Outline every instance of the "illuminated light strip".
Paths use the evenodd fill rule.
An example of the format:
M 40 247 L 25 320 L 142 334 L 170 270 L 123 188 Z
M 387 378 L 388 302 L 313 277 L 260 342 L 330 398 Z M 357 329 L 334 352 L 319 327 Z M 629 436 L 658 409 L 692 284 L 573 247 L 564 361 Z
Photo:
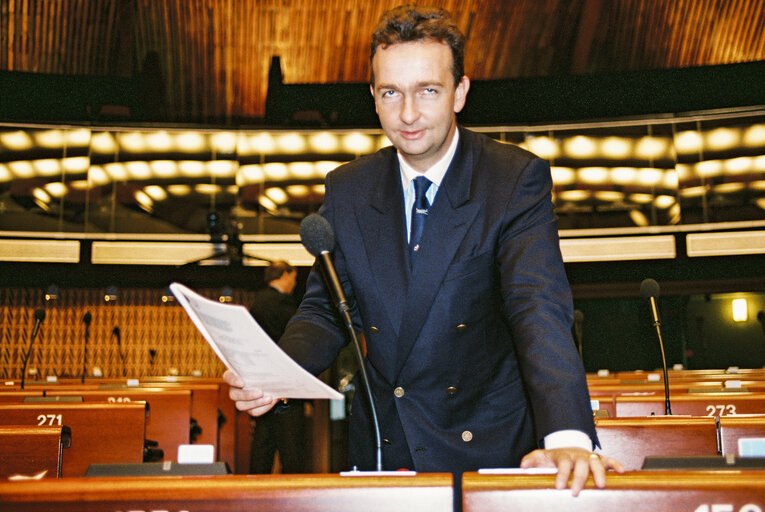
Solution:
M 686 235 L 687 256 L 692 257 L 759 254 L 765 254 L 765 231 L 747 231 L 745 232 L 710 233 L 694 233 Z
M 95 264 L 125 264 L 148 265 L 179 265 L 211 257 L 225 248 L 224 244 L 215 244 L 206 242 L 198 243 L 170 242 L 126 242 L 94 241 L 92 245 L 91 262 Z
M 80 254 L 80 241 L 42 240 L 12 240 L 4 239 L 0 244 L 0 261 L 37 262 L 72 263 L 78 263 Z
M 309 253 L 301 243 L 253 243 L 253 244 L 243 244 L 243 254 L 251 258 L 263 258 L 270 261 L 284 260 L 295 266 L 312 266 L 315 260 L 314 256 Z M 245 262 L 246 265 L 257 266 L 264 266 L 269 265 L 267 261 L 250 260 Z
M 560 241 L 560 245 L 564 262 L 624 261 L 654 259 L 672 259 L 676 257 L 675 237 L 671 235 L 659 235 L 657 236 L 645 236 L 577 239 L 564 239 Z
M 133 241 L 116 242 L 112 241 L 93 241 L 91 258 L 92 264 L 162 265 L 180 265 L 208 258 L 225 249 L 225 245 L 206 242 L 155 242 Z M 269 261 L 284 260 L 295 266 L 311 266 L 314 262 L 314 257 L 299 243 L 245 243 L 242 248 L 245 259 L 244 264 L 248 266 L 267 266 Z

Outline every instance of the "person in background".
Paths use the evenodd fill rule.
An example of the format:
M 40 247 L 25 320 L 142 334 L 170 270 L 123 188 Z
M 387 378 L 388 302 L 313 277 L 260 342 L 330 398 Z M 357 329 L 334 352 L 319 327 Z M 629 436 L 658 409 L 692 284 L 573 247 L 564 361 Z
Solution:
M 306 473 L 306 452 L 304 402 L 292 401 L 287 405 L 272 410 L 253 420 L 250 455 L 250 474 L 267 474 L 272 472 L 277 451 L 282 473 Z M 277 261 L 269 264 L 263 273 L 266 286 L 256 291 L 250 309 L 251 314 L 259 324 L 273 340 L 279 340 L 283 333 L 288 322 L 297 309 L 298 303 L 293 294 L 297 280 L 297 270 L 285 261 Z

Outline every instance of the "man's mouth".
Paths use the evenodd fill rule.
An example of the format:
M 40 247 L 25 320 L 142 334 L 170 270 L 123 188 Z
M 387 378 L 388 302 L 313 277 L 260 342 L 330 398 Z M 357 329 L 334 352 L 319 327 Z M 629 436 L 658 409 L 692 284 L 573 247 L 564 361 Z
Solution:
M 421 129 L 419 130 L 415 130 L 401 131 L 399 132 L 404 139 L 412 140 L 420 138 L 424 132 L 425 131 Z

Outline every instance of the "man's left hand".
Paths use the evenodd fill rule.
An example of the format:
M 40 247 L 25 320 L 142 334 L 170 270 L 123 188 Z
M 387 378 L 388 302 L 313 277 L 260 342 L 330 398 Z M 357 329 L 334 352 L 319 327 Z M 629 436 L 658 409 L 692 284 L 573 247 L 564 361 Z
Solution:
M 606 470 L 611 469 L 619 473 L 624 473 L 625 469 L 618 460 L 600 455 L 581 448 L 557 448 L 555 449 L 537 449 L 526 455 L 522 460 L 520 466 L 521 468 L 544 467 L 556 467 L 558 471 L 555 483 L 556 489 L 562 489 L 566 487 L 570 476 L 571 478 L 571 490 L 573 496 L 577 496 L 584 487 L 591 472 L 596 486 L 602 489 L 606 484 Z

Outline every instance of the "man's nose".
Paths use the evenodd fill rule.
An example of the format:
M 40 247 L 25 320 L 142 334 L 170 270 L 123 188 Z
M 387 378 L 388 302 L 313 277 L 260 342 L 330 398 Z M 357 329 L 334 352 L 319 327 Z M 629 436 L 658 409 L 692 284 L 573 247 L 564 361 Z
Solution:
M 405 97 L 400 114 L 400 117 L 403 122 L 407 124 L 411 124 L 417 120 L 419 116 L 419 110 L 415 99 L 411 97 Z

